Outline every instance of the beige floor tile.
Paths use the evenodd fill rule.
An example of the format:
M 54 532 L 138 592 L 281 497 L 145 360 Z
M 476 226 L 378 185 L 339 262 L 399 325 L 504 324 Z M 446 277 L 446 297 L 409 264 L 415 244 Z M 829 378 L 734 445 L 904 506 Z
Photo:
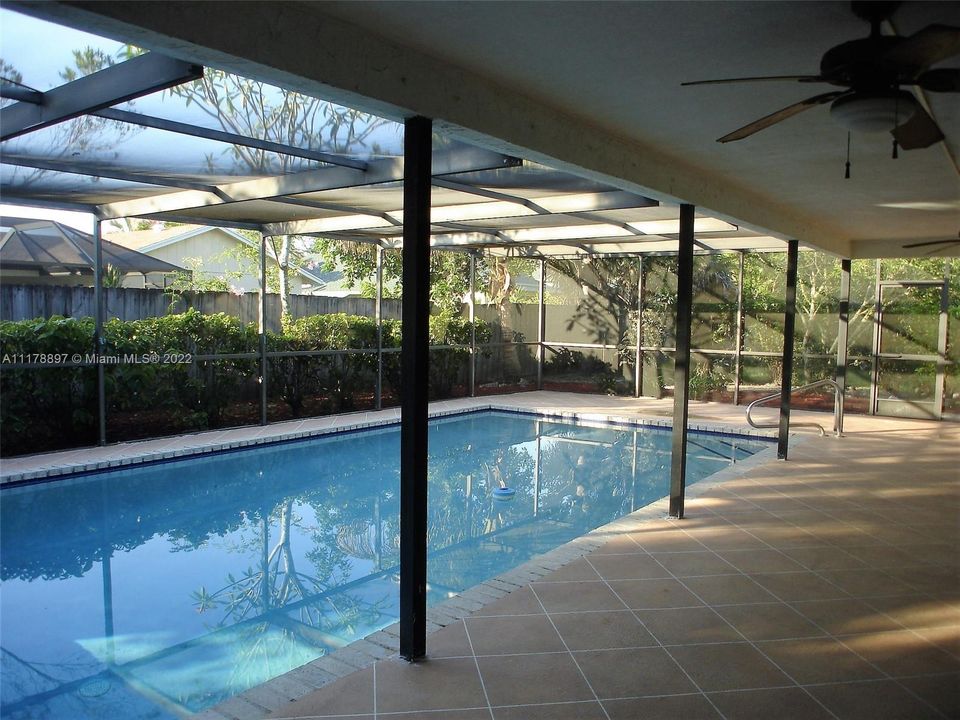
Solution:
M 803 690 L 798 688 L 779 688 L 770 689 L 712 693 L 708 697 L 719 709 L 727 720 L 759 720 L 769 718 L 779 720 L 829 720 L 833 717 L 823 706 Z
M 826 544 L 824 540 L 807 532 L 803 529 L 787 525 L 779 527 L 759 529 L 752 532 L 767 547 L 779 549 L 821 547 Z M 740 546 L 730 549 L 742 549 L 751 547 L 747 546 Z
M 697 608 L 636 610 L 635 614 L 652 634 L 664 645 L 684 644 L 696 644 L 739 641 L 743 637 L 711 608 L 699 607 Z
M 914 594 L 915 590 L 902 581 L 881 570 L 873 569 L 852 569 L 848 570 L 826 570 L 818 572 L 820 576 L 857 598 Z
M 490 720 L 490 710 L 486 708 L 480 709 L 458 710 L 428 711 L 393 714 L 387 715 L 379 713 L 378 718 L 394 720 Z M 355 720 L 351 716 L 342 720 Z M 322 720 L 330 720 L 326 718 Z
M 651 579 L 647 580 L 633 580 L 611 581 L 610 586 L 630 608 L 658 608 L 699 606 L 703 604 L 678 581 L 671 579 Z
M 496 706 L 505 705 L 594 700 L 594 696 L 573 659 L 567 652 L 558 654 L 491 657 L 478 658 L 479 666 L 491 704 Z
M 653 555 L 669 572 L 678 577 L 726 574 L 738 572 L 735 568 L 721 557 L 714 553 L 704 552 L 668 553 L 657 553 Z
M 813 573 L 805 572 L 769 574 L 755 574 L 751 576 L 761 585 L 783 601 L 821 600 L 828 599 L 846 598 L 850 596 L 844 591 Z
M 948 674 L 946 675 L 908 678 L 900 679 L 899 682 L 926 702 L 936 708 L 947 718 L 960 718 L 960 674 Z
M 884 572 L 913 588 L 917 593 L 928 593 L 940 597 L 960 597 L 960 570 L 952 566 L 917 566 L 901 568 L 887 568 Z
M 768 641 L 758 643 L 757 647 L 770 658 L 784 671 L 800 684 L 821 683 L 839 681 L 865 680 L 882 677 L 882 673 L 835 639 L 822 637 L 796 640 Z
M 689 531 L 692 536 L 706 547 L 718 552 L 728 549 L 761 549 L 766 547 L 764 541 L 742 530 L 733 527 L 711 528 L 700 531 Z
M 628 554 L 626 555 L 605 555 L 592 557 L 589 562 L 603 579 L 608 580 L 662 578 L 670 577 L 669 572 L 651 556 L 639 554 Z
M 624 608 L 623 604 L 604 582 L 536 583 L 531 586 L 548 612 L 582 611 L 589 610 L 618 610 Z
M 593 552 L 593 555 L 597 555 L 613 553 L 613 554 L 632 553 L 642 553 L 643 549 L 637 545 L 633 538 L 633 535 L 624 533 L 616 536 L 612 538 L 599 548 Z
M 607 720 L 602 707 L 598 701 L 583 702 L 557 703 L 542 705 L 531 705 L 508 707 L 498 707 L 493 709 L 493 716 L 495 720 Z M 488 714 L 485 720 L 489 720 Z
M 749 640 L 757 641 L 822 636 L 824 632 L 788 605 L 779 603 L 771 604 L 739 605 L 716 608 L 717 612 Z
M 931 719 L 943 720 L 943 716 L 927 704 L 893 681 L 878 681 L 876 682 L 848 683 L 813 687 L 809 688 L 810 692 L 842 720 L 876 720 L 880 718 L 887 720 L 924 720 Z
M 657 645 L 657 641 L 631 612 L 625 611 L 613 612 L 565 613 L 550 616 L 567 646 L 571 650 L 587 650 L 632 647 L 643 647 Z
M 706 547 L 692 537 L 676 529 L 665 529 L 659 526 L 658 528 L 644 529 L 631 533 L 631 538 L 640 549 L 651 553 L 660 552 L 704 551 Z
M 960 625 L 960 608 L 956 602 L 951 602 L 925 596 L 914 596 L 879 598 L 871 598 L 866 601 L 870 606 L 888 615 L 907 628 L 918 628 Z
M 889 545 L 871 545 L 858 547 L 848 547 L 844 548 L 848 553 L 862 560 L 867 566 L 879 569 L 906 567 L 914 566 L 918 561 L 918 557 Z
M 695 692 L 696 688 L 670 658 L 666 651 L 660 648 L 642 648 L 615 650 L 576 652 L 575 657 L 590 685 L 601 700 L 615 698 Z
M 376 699 L 378 712 L 394 712 L 426 710 L 478 708 L 487 706 L 474 658 L 459 659 L 441 659 L 412 663 L 401 660 L 382 661 L 376 665 Z
M 699 694 L 658 697 L 609 700 L 602 702 L 611 720 L 636 720 L 640 717 L 644 720 L 720 720 L 722 716 L 717 712 L 708 700 Z
M 432 634 L 427 637 L 427 649 L 428 657 L 434 659 L 449 657 L 456 657 L 473 656 L 462 620 Z
M 559 652 L 566 650 L 561 639 L 547 615 L 519 616 L 467 618 L 465 622 L 475 655 L 499 655 L 519 653 Z
M 750 550 L 726 550 L 719 553 L 721 558 L 744 573 L 759 573 L 797 571 L 803 570 L 803 567 L 782 552 L 770 549 L 754 549 Z
M 783 686 L 792 684 L 789 679 L 768 660 L 755 649 L 745 642 L 713 645 L 690 645 L 670 648 L 670 653 L 689 674 L 701 689 L 706 692 L 724 690 L 745 689 Z
M 722 576 L 685 578 L 683 582 L 687 588 L 706 603 L 712 605 L 774 602 L 776 598 L 747 575 L 724 575 Z
M 350 714 L 348 715 L 331 715 L 315 716 L 317 715 L 307 716 L 311 720 L 316 720 L 316 718 L 321 718 L 324 720 L 376 720 L 375 716 L 371 714 Z M 270 715 L 270 720 L 299 720 L 304 716 L 288 715 Z M 489 712 L 487 716 L 489 719 Z
M 900 625 L 881 611 L 862 601 L 850 598 L 832 600 L 793 602 L 789 604 L 811 621 L 828 632 L 835 635 L 892 630 L 900 629 Z
M 523 615 L 528 614 L 542 614 L 543 610 L 536 596 L 528 586 L 516 590 L 501 598 L 486 605 L 473 615 L 478 616 Z
M 541 580 L 545 582 L 570 581 L 594 581 L 599 579 L 597 573 L 586 559 L 580 558 L 544 576 Z
M 928 641 L 940 648 L 952 654 L 956 657 L 960 657 L 960 624 L 955 626 L 935 627 L 914 629 L 913 631 Z
M 374 709 L 374 671 L 371 667 L 342 678 L 296 701 L 290 703 L 274 713 L 272 717 L 283 717 L 298 718 L 322 715 L 342 715 L 372 713 Z
M 792 548 L 783 550 L 784 554 L 805 568 L 813 571 L 851 569 L 867 567 L 864 562 L 840 548 L 834 547 L 807 547 L 805 548 Z
M 849 636 L 841 638 L 844 644 L 886 672 L 894 676 L 899 676 L 949 672 L 954 673 L 960 672 L 960 659 L 909 631 L 893 631 L 888 632 Z

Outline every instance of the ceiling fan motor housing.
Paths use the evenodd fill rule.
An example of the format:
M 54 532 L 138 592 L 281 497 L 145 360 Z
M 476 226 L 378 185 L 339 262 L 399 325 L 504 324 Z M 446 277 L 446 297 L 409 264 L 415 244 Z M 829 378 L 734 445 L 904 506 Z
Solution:
M 856 90 L 879 90 L 896 87 L 914 80 L 916 74 L 921 68 L 909 66 L 889 61 L 885 57 L 887 53 L 899 44 L 903 38 L 889 36 L 872 36 L 842 43 L 825 52 L 820 64 L 820 75 L 826 82 L 843 87 L 850 87 Z
M 831 117 L 838 123 L 852 131 L 869 133 L 874 132 L 888 132 L 902 125 L 912 118 L 917 109 L 916 101 L 911 93 L 901 90 L 886 90 L 884 91 L 856 91 L 842 96 L 833 101 L 830 110 Z

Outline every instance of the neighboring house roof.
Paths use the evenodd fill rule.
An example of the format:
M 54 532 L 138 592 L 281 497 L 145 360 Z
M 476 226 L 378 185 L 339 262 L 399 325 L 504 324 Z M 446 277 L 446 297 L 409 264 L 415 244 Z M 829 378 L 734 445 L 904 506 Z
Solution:
M 144 253 L 149 253 L 160 248 L 175 244 L 196 236 L 202 235 L 208 232 L 220 232 L 230 237 L 236 241 L 252 247 L 257 247 L 257 244 L 245 236 L 229 228 L 191 225 L 183 225 L 160 229 L 153 229 L 112 233 L 108 235 L 112 241 Z M 305 268 L 299 268 L 295 271 L 309 284 L 319 288 L 325 287 L 323 279 L 313 272 Z
M 0 267 L 8 269 L 37 270 L 42 273 L 77 272 L 84 274 L 92 273 L 96 263 L 93 236 L 76 229 L 54 221 L 7 217 L 0 219 L 0 230 L 4 231 L 0 241 Z M 124 246 L 102 239 L 102 258 L 105 266 L 110 266 L 124 273 L 173 273 L 184 269 Z

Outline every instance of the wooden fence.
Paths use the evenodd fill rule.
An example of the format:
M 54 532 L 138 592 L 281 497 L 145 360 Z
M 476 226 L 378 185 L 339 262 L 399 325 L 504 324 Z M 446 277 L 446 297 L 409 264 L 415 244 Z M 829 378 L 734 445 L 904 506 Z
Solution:
M 184 312 L 191 307 L 205 314 L 222 313 L 239 318 L 243 323 L 258 323 L 260 296 L 256 293 L 235 294 L 228 292 L 190 292 L 179 295 L 177 300 L 161 289 L 105 288 L 106 319 L 115 318 L 127 321 Z M 78 286 L 19 285 L 0 285 L 0 320 L 19 320 L 51 317 L 57 315 L 68 317 L 92 317 L 94 313 L 94 288 Z M 375 303 L 373 299 L 351 297 L 345 298 L 302 295 L 292 295 L 290 299 L 290 313 L 295 318 L 320 314 L 342 313 L 372 317 L 375 313 Z M 267 293 L 267 328 L 272 331 L 280 331 L 280 295 Z M 401 300 L 383 299 L 383 318 L 400 318 Z

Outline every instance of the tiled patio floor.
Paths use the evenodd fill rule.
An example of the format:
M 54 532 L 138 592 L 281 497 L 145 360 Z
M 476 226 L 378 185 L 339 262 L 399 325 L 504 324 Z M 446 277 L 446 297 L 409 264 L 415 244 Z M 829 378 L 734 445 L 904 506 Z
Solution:
M 960 582 L 958 572 L 960 426 L 851 417 L 846 439 L 814 439 L 795 448 L 788 463 L 768 462 L 689 501 L 686 519 L 638 522 L 632 531 L 611 533 L 602 547 L 429 636 L 427 661 L 413 665 L 391 657 L 276 710 L 271 718 L 381 718 L 446 720 L 696 718 L 960 718 Z

